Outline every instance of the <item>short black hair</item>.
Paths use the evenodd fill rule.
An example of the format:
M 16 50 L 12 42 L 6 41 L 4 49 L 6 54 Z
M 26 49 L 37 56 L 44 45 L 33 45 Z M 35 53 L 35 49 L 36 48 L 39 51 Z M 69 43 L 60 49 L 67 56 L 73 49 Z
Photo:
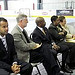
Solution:
M 53 24 L 53 21 L 57 21 L 55 20 L 59 17 L 57 16 L 55 16 L 55 15 L 51 17 L 51 21 Z
M 1 17 L 0 18 L 0 23 L 2 21 L 7 22 L 7 20 L 5 18 Z

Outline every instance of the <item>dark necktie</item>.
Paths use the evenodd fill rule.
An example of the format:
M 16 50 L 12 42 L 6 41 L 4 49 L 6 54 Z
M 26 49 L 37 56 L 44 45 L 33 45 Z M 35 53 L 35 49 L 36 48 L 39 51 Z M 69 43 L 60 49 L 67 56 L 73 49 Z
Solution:
M 26 39 L 27 43 L 31 43 L 30 42 L 24 30 L 22 32 L 24 35 Z

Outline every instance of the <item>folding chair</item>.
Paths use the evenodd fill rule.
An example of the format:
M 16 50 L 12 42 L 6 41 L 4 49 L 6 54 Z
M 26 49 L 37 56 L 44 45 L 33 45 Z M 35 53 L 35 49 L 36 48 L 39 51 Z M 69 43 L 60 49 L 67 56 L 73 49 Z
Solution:
M 36 75 L 38 74 L 41 75 L 40 71 L 38 67 L 38 65 L 42 64 L 39 62 L 37 63 L 31 63 L 31 64 L 34 68 L 35 66 L 38 72 Z

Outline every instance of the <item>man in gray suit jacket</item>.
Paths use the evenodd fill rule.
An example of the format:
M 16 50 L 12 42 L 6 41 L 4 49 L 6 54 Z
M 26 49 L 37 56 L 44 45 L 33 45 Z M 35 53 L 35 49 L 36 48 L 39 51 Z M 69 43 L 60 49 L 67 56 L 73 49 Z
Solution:
M 19 59 L 26 62 L 29 62 L 30 55 L 29 52 L 30 50 L 34 50 L 35 49 L 39 46 L 40 46 L 40 45 L 31 41 L 28 37 L 27 33 L 24 28 L 25 27 L 27 26 L 28 20 L 26 15 L 22 14 L 18 15 L 19 16 L 15 19 L 17 19 L 17 23 L 18 23 L 14 28 L 11 33 L 13 35 L 16 49 L 17 53 Z

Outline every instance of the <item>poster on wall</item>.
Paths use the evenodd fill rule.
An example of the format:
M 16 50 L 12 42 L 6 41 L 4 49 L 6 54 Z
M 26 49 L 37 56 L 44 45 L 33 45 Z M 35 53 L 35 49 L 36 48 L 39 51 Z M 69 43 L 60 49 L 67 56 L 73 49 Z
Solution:
M 73 10 L 56 10 L 56 15 L 59 16 L 73 16 Z

